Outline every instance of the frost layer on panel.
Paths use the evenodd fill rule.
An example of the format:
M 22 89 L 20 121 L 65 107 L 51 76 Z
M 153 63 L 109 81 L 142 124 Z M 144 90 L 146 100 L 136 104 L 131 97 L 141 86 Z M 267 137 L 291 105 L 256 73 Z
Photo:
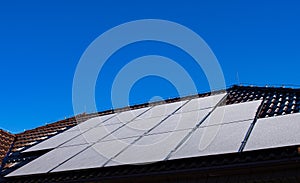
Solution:
M 25 152 L 29 152 L 42 150 L 55 148 L 64 143 L 68 141 L 81 134 L 83 132 L 80 130 L 75 130 L 71 131 L 66 131 L 52 137 L 30 148 L 24 151 Z
M 171 114 L 177 110 L 179 108 L 185 103 L 188 101 L 181 101 L 179 102 L 171 103 L 167 103 L 159 105 L 153 107 L 148 111 L 143 114 L 139 117 L 137 118 L 140 119 L 151 118 L 161 116 L 167 116 Z
M 273 148 L 286 146 L 299 145 L 300 143 L 300 114 L 298 113 L 296 114 L 289 114 L 289 115 L 273 117 L 260 119 L 257 121 L 247 142 L 244 151 Z
M 113 133 L 102 140 L 108 140 L 121 139 L 131 137 L 135 137 L 143 135 L 145 133 L 161 122 L 167 117 L 165 116 L 159 116 L 161 117 L 157 117 L 144 119 L 135 120 L 126 124 L 126 125 L 117 130 Z
M 226 93 L 222 94 L 221 94 L 205 97 L 193 99 L 191 100 L 180 109 L 175 113 L 180 113 L 187 112 L 191 111 L 204 109 L 214 107 L 219 103 L 221 99 L 225 97 Z
M 69 160 L 53 170 L 53 171 L 50 172 L 56 172 L 72 170 L 86 169 L 91 168 L 95 168 L 102 167 L 108 160 L 112 158 L 120 152 L 126 147 L 133 142 L 136 138 L 126 138 L 128 139 L 116 140 L 101 142 L 97 143 L 87 149 Z
M 27 164 L 7 175 L 7 177 L 16 176 L 26 175 L 39 174 L 46 173 L 65 161 L 78 153 L 88 146 L 85 145 L 82 145 L 78 146 L 73 146 L 62 148 L 57 148 L 47 153 Z
M 183 158 L 196 157 L 210 155 L 230 153 L 234 153 L 238 152 L 240 146 L 252 122 L 252 120 L 248 121 L 212 126 L 200 128 L 197 129 L 188 140 L 179 147 L 176 152 L 171 155 L 170 159 L 178 159 Z
M 102 125 L 106 125 L 119 124 L 124 124 L 128 122 L 129 121 L 120 121 L 122 120 L 117 117 L 118 116 L 113 116 L 115 117 L 109 119 L 102 123 Z
M 213 109 L 209 108 L 211 109 L 207 109 L 194 111 L 183 113 L 175 114 L 166 119 L 166 120 L 151 131 L 150 134 L 161 133 L 165 132 L 169 132 L 178 130 L 189 129 L 193 128 L 200 122 L 204 119 L 204 117 L 208 115 L 208 113 Z
M 99 125 L 103 123 L 109 119 L 115 116 L 117 114 L 109 114 L 107 115 L 101 116 L 93 118 L 90 119 L 77 125 L 78 129 L 83 130 L 92 128 Z
M 121 112 L 116 116 L 114 116 L 118 119 L 117 120 L 123 123 L 126 122 L 128 122 L 134 119 L 145 112 L 150 109 L 150 107 L 146 107 L 144 108 L 143 108 L 132 110 Z
M 135 143 L 129 146 L 126 150 L 121 153 L 115 158 L 108 162 L 107 166 L 113 166 L 125 164 L 137 164 L 146 163 L 150 162 L 163 161 L 168 155 L 187 134 L 188 134 L 189 130 L 185 130 L 179 131 L 169 133 L 165 133 L 152 135 L 148 135 L 143 137 Z
M 107 120 L 100 125 L 102 125 L 106 126 L 107 125 L 123 125 L 138 117 L 138 116 L 142 114 L 149 109 L 149 107 L 145 107 L 147 108 L 144 108 L 133 110 L 122 112 L 115 116 Z
M 122 124 L 114 124 L 110 125 L 101 125 L 93 128 L 68 141 L 60 146 L 60 147 L 73 146 L 71 145 L 87 144 L 94 143 L 98 141 L 107 136 L 122 126 Z
M 254 119 L 259 107 L 260 106 L 262 101 L 258 100 L 259 101 L 248 102 L 237 104 L 223 106 L 217 107 L 201 126 L 201 127 L 215 125 L 227 123 L 236 122 L 240 121 L 253 120 Z
M 48 139 L 24 151 L 25 152 L 39 151 L 40 150 L 51 149 L 57 147 L 62 144 L 70 140 L 93 127 L 101 124 L 107 120 L 115 116 L 117 114 L 111 114 L 109 115 L 102 116 L 100 117 L 96 117 L 88 120 L 79 124 L 67 130 Z

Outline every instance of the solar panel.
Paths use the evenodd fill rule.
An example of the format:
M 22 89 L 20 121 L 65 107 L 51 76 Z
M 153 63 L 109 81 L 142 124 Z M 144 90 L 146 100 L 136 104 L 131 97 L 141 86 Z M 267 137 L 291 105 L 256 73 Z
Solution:
M 16 176 L 26 175 L 37 174 L 46 173 L 56 167 L 60 164 L 67 160 L 87 147 L 86 145 L 81 145 L 79 146 L 72 146 L 61 148 L 57 148 L 47 153 L 27 164 L 7 175 L 7 177 Z
M 77 131 L 81 129 L 78 127 L 78 125 L 77 125 L 75 126 L 74 126 L 64 131 L 65 132 Z
M 225 97 L 226 94 L 224 93 L 225 94 L 220 94 L 207 97 L 193 99 L 191 100 L 180 109 L 175 113 L 181 113 L 186 112 L 203 109 L 214 107 L 215 107 L 220 100 Z
M 115 130 L 120 127 L 121 127 L 122 124 L 114 124 L 110 125 L 103 125 L 95 127 L 94 128 L 87 131 L 60 146 L 62 147 L 74 145 L 84 144 L 97 142 L 98 141 L 102 138 L 110 134 Z
M 124 164 L 138 164 L 151 162 L 162 161 L 165 159 L 172 149 L 174 149 L 176 145 L 180 142 L 189 131 L 190 130 L 184 130 L 182 131 L 178 131 L 174 132 L 157 134 L 144 136 L 140 140 L 135 143 L 131 145 L 124 151 L 110 161 L 104 166 L 112 166 Z
M 161 116 L 157 117 L 144 119 L 135 120 L 129 123 L 128 123 L 124 126 L 107 137 L 102 140 L 104 140 L 123 139 L 121 138 L 135 137 L 143 135 L 146 132 L 162 121 L 167 116 Z
M 122 123 L 127 122 L 137 117 L 150 108 L 146 107 L 147 108 L 144 108 L 133 110 L 122 112 L 117 115 L 113 114 L 108 115 L 106 116 L 96 117 L 88 120 L 66 131 L 38 144 L 24 151 L 24 152 L 28 152 L 41 150 L 54 148 L 68 141 L 69 141 L 75 137 L 88 130 L 88 129 L 103 123 L 106 124 L 110 124 L 116 123 L 117 120 L 119 123 L 124 122 Z M 69 143 L 72 144 L 79 144 L 75 141 L 78 140 L 78 142 L 82 143 L 84 139 L 80 139 L 80 137 L 77 137 L 79 138 Z M 114 121 L 113 123 L 111 122 Z
M 265 149 L 279 147 L 296 145 L 300 145 L 300 114 L 298 113 L 296 114 L 289 114 L 289 115 L 273 117 L 260 119 L 257 121 L 247 142 L 244 151 L 248 151 L 261 149 Z
M 220 125 L 198 128 L 185 143 L 184 143 L 171 155 L 170 159 L 176 159 L 201 156 L 218 154 L 231 153 L 238 152 L 240 146 L 253 120 L 248 120 L 250 121 L 232 123 Z
M 150 107 L 144 107 L 146 108 L 142 108 L 133 110 L 125 111 L 120 113 L 116 116 L 120 122 L 127 122 L 132 120 L 140 115 L 150 109 Z
M 118 114 L 102 123 L 103 125 L 120 124 L 120 123 L 124 124 L 130 121 L 135 119 L 136 118 L 140 115 L 144 115 L 142 114 L 146 112 L 146 111 L 150 109 L 150 107 L 145 107 L 147 108 L 143 108 L 129 111 L 121 112 Z
M 81 153 L 77 155 L 53 170 L 52 172 L 57 172 L 61 171 L 74 170 L 92 168 L 102 167 L 109 159 L 113 157 L 123 149 L 133 142 L 136 138 L 126 138 L 128 139 L 116 140 L 101 142 L 97 143 L 87 149 Z
M 68 131 L 61 133 L 46 140 L 24 151 L 25 152 L 29 152 L 42 150 L 55 148 L 64 143 L 68 141 L 81 134 L 83 132 L 79 130 L 75 130 L 73 131 Z
M 169 132 L 179 130 L 194 128 L 196 125 L 197 124 L 213 109 L 211 107 L 210 109 L 206 109 L 197 111 L 193 111 L 184 113 L 175 114 L 171 116 L 158 126 L 151 131 L 150 134 L 160 133 L 165 132 Z
M 247 120 L 254 119 L 257 112 L 258 108 L 261 104 L 261 100 L 257 101 L 249 102 L 244 103 L 229 105 L 218 107 L 217 107 L 209 117 L 205 121 L 200 127 L 214 125 L 232 122 L 243 121 Z
M 153 107 L 148 111 L 143 114 L 139 117 L 137 118 L 140 119 L 151 118 L 161 116 L 165 116 L 169 115 L 174 112 L 185 103 L 188 101 L 179 101 L 181 102 L 170 103 L 158 105 Z
M 123 124 L 127 122 L 129 122 L 124 120 L 125 121 L 123 121 L 116 116 L 114 116 L 114 117 L 107 120 L 103 123 L 102 124 L 102 125 L 106 125 L 119 124 Z
M 81 123 L 78 125 L 77 125 L 79 129 L 83 130 L 91 128 L 99 125 L 103 123 L 107 120 L 115 116 L 117 114 L 108 114 L 110 115 L 106 115 L 98 117 L 93 118 Z

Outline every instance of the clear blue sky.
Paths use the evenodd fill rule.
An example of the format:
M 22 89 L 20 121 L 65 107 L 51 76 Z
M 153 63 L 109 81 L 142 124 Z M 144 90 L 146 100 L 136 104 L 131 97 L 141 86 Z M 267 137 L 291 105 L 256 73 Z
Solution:
M 29 1 L 0 1 L 0 76 L 1 80 L 0 91 L 0 127 L 15 133 L 62 119 L 73 115 L 72 100 L 72 84 L 74 72 L 81 55 L 89 44 L 102 33 L 115 26 L 133 20 L 149 18 L 170 20 L 185 25 L 200 35 L 208 44 L 214 52 L 222 67 L 227 85 L 236 84 L 238 72 L 240 82 L 258 85 L 273 84 L 289 84 L 300 85 L 299 75 L 300 55 L 300 2 L 296 0 L 275 1 L 225 1 L 221 0 L 204 1 L 200 0 L 172 1 L 153 0 L 149 1 L 113 1 Z M 193 78 L 199 78 L 197 87 L 199 92 L 207 90 L 207 83 L 202 73 L 193 73 L 188 56 L 178 52 L 168 45 L 147 42 L 143 44 L 132 45 L 120 50 L 106 67 L 103 76 L 106 80 L 105 86 L 97 86 L 96 97 L 98 110 L 110 109 L 110 103 L 106 99 L 110 93 L 108 89 L 113 77 L 122 66 L 112 62 L 120 59 L 124 65 L 128 59 L 153 53 L 163 55 L 174 59 L 184 61 Z M 132 89 L 130 101 L 135 104 L 147 101 L 153 96 L 161 96 L 165 98 L 177 96 L 173 86 L 165 80 L 155 77 L 141 79 Z

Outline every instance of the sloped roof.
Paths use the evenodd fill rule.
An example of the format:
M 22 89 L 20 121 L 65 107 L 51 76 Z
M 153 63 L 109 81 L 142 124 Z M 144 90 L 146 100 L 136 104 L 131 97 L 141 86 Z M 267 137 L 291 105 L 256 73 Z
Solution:
M 213 155 L 224 157 L 228 154 L 233 154 L 241 152 L 248 153 L 253 151 L 283 147 L 291 147 L 300 144 L 300 138 L 296 132 L 300 129 L 300 119 L 299 115 L 300 105 L 300 93 L 299 89 L 238 86 L 233 86 L 226 91 L 222 91 L 164 101 L 99 113 L 77 116 L 77 120 L 87 121 L 76 126 L 76 117 L 68 119 L 16 135 L 16 139 L 2 167 L 2 175 L 7 177 L 24 176 L 35 174 L 52 174 L 57 176 L 55 173 L 98 168 L 113 168 L 130 164 L 137 164 L 153 162 L 172 162 L 176 160 L 205 157 Z M 203 141 L 204 147 L 198 147 L 200 138 L 206 133 L 216 135 L 208 142 Z M 131 131 L 125 124 L 132 124 L 128 127 L 141 128 L 137 131 Z M 294 131 L 293 136 L 279 129 Z M 42 163 L 50 159 L 53 160 L 46 165 Z M 150 145 L 150 148 L 142 148 L 143 145 Z M 102 131 L 104 126 L 108 131 Z M 142 123 L 151 125 L 141 126 Z M 122 139 L 121 141 L 113 139 L 115 138 Z M 165 139 L 159 144 L 160 139 Z M 211 129 L 214 133 L 208 133 Z M 277 136 L 271 133 L 276 132 Z
M 15 137 L 16 136 L 10 133 L 0 129 L 0 164 L 2 164 L 2 162 L 6 155 L 9 151 L 11 147 L 12 142 L 13 143 Z
M 2 164 L 1 169 L 2 174 L 6 174 L 6 172 L 10 172 L 17 168 L 18 168 L 40 155 L 41 154 L 26 156 L 22 155 L 21 152 L 39 143 L 44 141 L 73 127 L 82 122 L 84 122 L 89 119 L 99 115 L 104 115 L 111 112 L 111 111 L 100 112 L 102 113 L 88 114 L 83 114 L 73 117 L 62 120 L 36 128 L 31 130 L 27 130 L 21 133 L 13 135 L 1 130 L 1 135 L 6 137 L 0 139 L 6 143 L 1 144 L 1 151 L 3 151 L 3 155 L 0 158 Z

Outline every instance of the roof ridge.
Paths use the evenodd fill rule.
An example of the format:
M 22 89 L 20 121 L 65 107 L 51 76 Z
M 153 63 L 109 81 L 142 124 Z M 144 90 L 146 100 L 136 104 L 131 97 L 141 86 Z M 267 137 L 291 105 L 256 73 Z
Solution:
M 248 85 L 242 84 L 233 84 L 235 85 L 231 85 L 228 89 L 227 87 L 227 90 L 233 88 L 243 88 L 260 89 L 264 89 L 281 90 L 291 90 L 300 91 L 300 85 L 299 86 L 297 85 L 282 85 L 278 86 L 274 85 L 264 85 L 266 86 L 252 85 L 252 84 L 250 85 L 246 84 Z M 291 86 L 298 86 L 299 88 L 294 88 Z
M 0 133 L 3 133 L 7 135 L 15 136 L 15 134 L 11 133 L 10 132 L 3 129 L 0 129 Z

